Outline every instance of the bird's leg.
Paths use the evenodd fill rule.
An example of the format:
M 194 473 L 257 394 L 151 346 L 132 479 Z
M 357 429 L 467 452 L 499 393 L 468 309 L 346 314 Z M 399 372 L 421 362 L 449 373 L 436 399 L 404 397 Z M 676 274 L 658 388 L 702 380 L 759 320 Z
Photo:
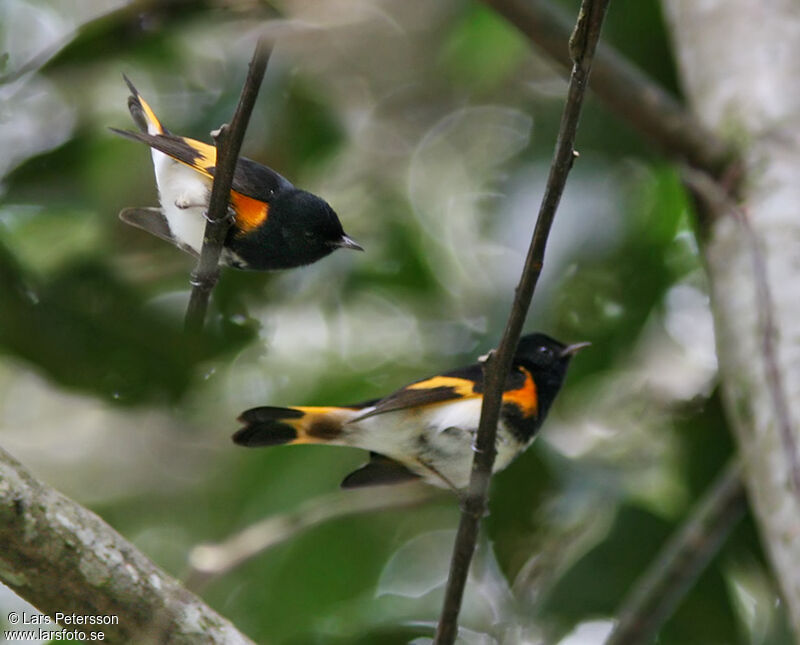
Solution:
M 446 476 L 439 472 L 436 468 L 422 460 L 418 458 L 416 460 L 418 464 L 424 468 L 443 481 L 456 495 L 460 495 L 459 490 Z
M 178 208 L 182 210 L 193 208 L 204 208 L 208 205 L 205 203 L 201 203 L 196 201 L 192 201 L 187 195 L 181 195 L 174 201 L 174 205 Z
M 233 206 L 229 202 L 226 214 L 226 218 L 230 224 L 234 224 L 236 216 L 236 212 Z M 204 218 L 208 221 L 211 221 L 208 215 L 208 211 L 204 209 L 203 214 Z M 207 204 L 203 205 L 207 207 Z

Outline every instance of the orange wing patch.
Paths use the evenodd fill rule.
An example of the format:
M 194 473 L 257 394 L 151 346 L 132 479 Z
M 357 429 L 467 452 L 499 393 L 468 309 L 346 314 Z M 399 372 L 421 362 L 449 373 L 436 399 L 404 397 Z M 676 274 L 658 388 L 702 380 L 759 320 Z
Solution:
M 457 394 L 462 397 L 478 397 L 482 395 L 474 392 L 474 383 L 469 380 L 456 377 L 444 376 L 437 376 L 410 385 L 405 389 L 413 390 L 441 388 L 451 388 Z
M 214 177 L 211 171 L 216 167 L 216 147 L 200 141 L 185 137 L 181 137 L 184 142 L 195 152 L 195 158 L 188 165 L 204 174 L 210 178 Z
M 522 366 L 517 368 L 526 376 L 523 385 L 517 389 L 504 392 L 502 399 L 504 403 L 512 403 L 518 406 L 525 417 L 529 417 L 537 414 L 538 408 L 538 398 L 536 384 L 530 372 Z
M 241 233 L 248 233 L 264 223 L 267 219 L 269 211 L 269 205 L 265 202 L 246 196 L 236 191 L 231 190 L 231 203 L 236 213 L 236 222 Z

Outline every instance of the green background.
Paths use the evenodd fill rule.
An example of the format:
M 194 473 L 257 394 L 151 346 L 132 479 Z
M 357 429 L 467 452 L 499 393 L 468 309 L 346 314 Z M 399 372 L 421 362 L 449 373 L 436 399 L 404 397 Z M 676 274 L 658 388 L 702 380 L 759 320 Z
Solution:
M 257 521 L 324 501 L 366 456 L 352 449 L 303 446 L 247 451 L 229 442 L 239 412 L 254 405 L 339 404 L 380 396 L 407 382 L 473 361 L 500 338 L 541 197 L 566 89 L 562 75 L 512 28 L 481 4 L 457 0 L 314 3 L 208 2 L 137 3 L 6 0 L 0 7 L 0 140 L 5 141 L 0 163 L 0 442 L 40 478 L 93 509 L 167 571 L 186 580 L 194 546 L 224 539 Z M 716 362 L 706 283 L 693 232 L 693 214 L 674 167 L 590 95 L 576 145 L 580 155 L 567 186 L 526 330 L 543 330 L 567 342 L 593 342 L 577 359 L 537 443 L 496 479 L 463 617 L 466 642 L 600 643 L 621 600 L 733 451 L 716 390 Z M 107 126 L 131 128 L 122 73 L 128 74 L 168 128 L 201 140 L 232 115 L 257 35 L 264 28 L 277 42 L 242 152 L 328 200 L 366 254 L 340 251 L 310 267 L 271 275 L 224 271 L 213 299 L 207 337 L 188 340 L 181 331 L 192 258 L 122 223 L 115 216 L 123 208 L 158 203 L 147 149 L 109 133 Z M 456 499 L 443 492 L 411 507 L 340 516 L 300 530 L 232 571 L 192 587 L 258 643 L 403 643 L 432 636 L 458 512 Z M 747 516 L 660 633 L 659 643 L 790 643 L 787 628 L 751 517 Z M 614 0 L 604 34 L 609 41 L 665 87 L 679 95 L 670 46 L 656 1 Z M 18 600 L 0 593 L 0 616 Z

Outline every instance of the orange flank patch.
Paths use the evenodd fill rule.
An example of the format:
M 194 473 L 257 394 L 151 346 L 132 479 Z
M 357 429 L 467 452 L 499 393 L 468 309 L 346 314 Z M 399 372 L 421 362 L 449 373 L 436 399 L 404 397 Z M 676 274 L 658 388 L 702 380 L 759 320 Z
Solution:
M 504 392 L 502 399 L 504 403 L 512 403 L 517 405 L 524 416 L 529 417 L 535 415 L 538 409 L 538 399 L 536 386 L 533 378 L 529 371 L 522 367 L 517 368 L 525 375 L 525 380 L 522 386 L 518 389 Z
M 265 222 L 268 216 L 269 206 L 266 202 L 248 197 L 236 191 L 231 191 L 231 202 L 236 213 L 236 221 L 241 232 L 246 233 L 253 230 Z
M 445 376 L 437 376 L 410 385 L 405 389 L 413 390 L 441 388 L 444 387 L 452 388 L 456 394 L 462 397 L 478 397 L 482 395 L 474 392 L 474 383 L 467 379 Z

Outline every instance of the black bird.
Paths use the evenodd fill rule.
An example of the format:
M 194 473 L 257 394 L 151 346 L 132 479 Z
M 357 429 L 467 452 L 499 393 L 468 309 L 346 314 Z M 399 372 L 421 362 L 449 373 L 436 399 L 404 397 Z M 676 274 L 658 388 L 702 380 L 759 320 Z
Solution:
M 476 364 L 412 383 L 383 398 L 354 405 L 326 407 L 257 407 L 244 412 L 238 420 L 245 425 L 232 437 L 235 443 L 249 447 L 317 443 L 355 447 L 370 451 L 370 462 L 346 477 L 342 483 L 345 488 L 394 483 L 420 478 L 433 485 L 460 490 L 467 486 L 474 454 L 473 449 L 483 398 L 483 366 Z M 497 435 L 497 456 L 493 470 L 500 471 L 531 444 L 562 384 L 572 356 L 589 343 L 565 345 L 540 332 L 522 337 L 505 383 Z
M 234 220 L 226 238 L 220 262 L 239 269 L 256 270 L 286 269 L 313 263 L 339 248 L 364 249 L 345 234 L 337 215 L 324 200 L 311 193 L 299 189 L 278 173 L 264 165 L 243 157 L 237 160 L 230 198 L 230 209 Z M 201 250 L 206 221 L 206 215 L 216 164 L 216 147 L 199 141 L 172 134 L 165 129 L 128 78 L 124 77 L 131 92 L 128 102 L 130 112 L 141 133 L 111 129 L 116 133 L 150 146 L 162 208 L 130 208 L 119 213 L 122 219 L 163 239 L 196 256 Z

